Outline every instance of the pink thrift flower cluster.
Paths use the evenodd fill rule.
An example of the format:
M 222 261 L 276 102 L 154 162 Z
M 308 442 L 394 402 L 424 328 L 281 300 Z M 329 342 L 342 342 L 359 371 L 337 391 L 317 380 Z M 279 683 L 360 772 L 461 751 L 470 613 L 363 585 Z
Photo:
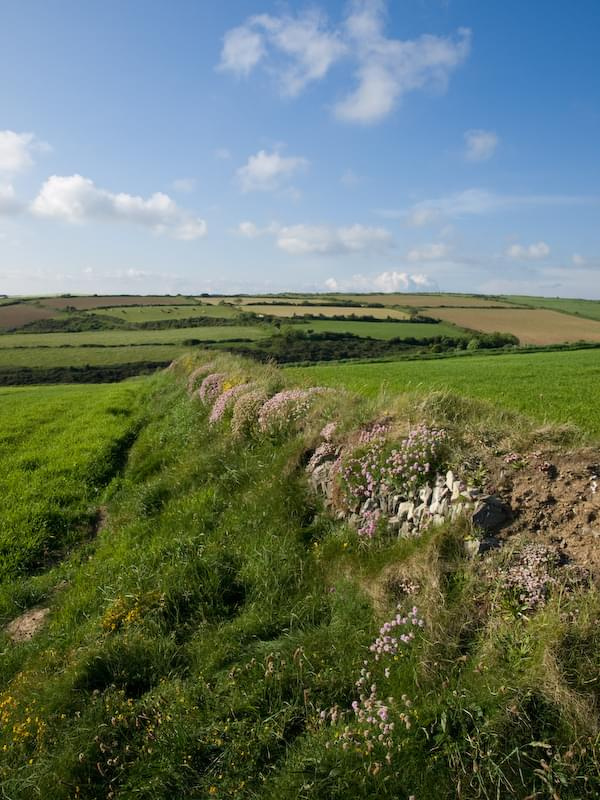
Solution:
M 212 405 L 219 395 L 221 394 L 226 375 L 222 373 L 211 373 L 203 379 L 198 392 L 199 397 L 204 403 Z
M 385 690 L 391 675 L 391 667 L 377 662 L 386 656 L 395 661 L 401 643 L 407 646 L 414 640 L 414 630 L 423 627 L 424 623 L 419 617 L 418 610 L 414 607 L 405 618 L 399 612 L 394 619 L 382 626 L 379 636 L 370 648 L 370 652 L 375 654 L 375 664 L 370 664 L 368 659 L 364 660 L 356 686 L 359 695 L 348 711 L 343 711 L 337 706 L 319 713 L 319 723 L 337 728 L 334 740 L 326 744 L 362 754 L 369 770 L 380 769 L 392 763 L 394 753 L 402 748 L 394 731 L 410 729 L 412 701 L 404 693 L 398 701 Z M 389 632 L 401 626 L 407 630 L 398 637 L 389 637 Z M 381 642 L 386 637 L 393 639 L 395 644 Z
M 286 430 L 294 427 L 308 413 L 313 398 L 327 390 L 320 387 L 312 387 L 308 389 L 293 389 L 280 391 L 264 403 L 259 413 L 258 420 L 259 429 L 263 432 L 270 432 Z
M 393 490 L 408 497 L 412 495 L 417 488 L 426 482 L 426 478 L 441 465 L 446 437 L 445 431 L 429 427 L 425 425 L 420 425 L 413 429 L 397 449 L 393 449 L 387 459 L 384 470 L 384 489 Z
M 367 444 L 385 438 L 389 432 L 390 426 L 384 423 L 375 423 L 360 432 L 359 439 L 359 444 Z
M 328 422 L 323 428 L 320 432 L 320 436 L 327 442 L 331 441 L 332 438 L 337 428 L 337 422 Z
M 213 365 L 209 363 L 200 366 L 194 369 L 189 375 L 187 385 L 187 389 L 190 394 L 195 390 L 198 380 L 202 377 L 207 375 L 211 370 Z
M 267 400 L 267 395 L 262 389 L 255 389 L 245 393 L 235 399 L 235 404 L 233 410 L 231 426 L 234 436 L 247 436 L 252 434 L 256 430 L 259 411 Z
M 360 536 L 372 539 L 376 532 L 379 521 L 382 517 L 382 511 L 378 508 L 365 511 L 361 514 L 361 520 L 358 528 L 358 532 Z
M 337 449 L 335 445 L 329 441 L 325 441 L 316 448 L 307 465 L 306 469 L 309 473 L 315 470 L 317 466 L 330 457 L 335 456 Z
M 557 582 L 554 572 L 560 564 L 561 558 L 556 549 L 542 544 L 530 544 L 525 546 L 519 555 L 517 563 L 502 572 L 501 576 L 503 587 L 514 594 L 520 606 L 525 610 L 532 610 L 544 606 L 551 589 Z
M 379 635 L 370 647 L 370 651 L 374 654 L 375 660 L 378 661 L 384 657 L 397 655 L 402 644 L 409 644 L 415 637 L 414 629 L 424 627 L 424 620 L 419 617 L 417 608 L 413 607 L 407 616 L 403 616 L 399 613 L 401 606 L 398 606 L 398 612 L 394 618 L 384 623 L 379 632 Z
M 361 535 L 372 536 L 376 526 L 376 511 L 380 495 L 396 493 L 406 499 L 410 498 L 443 463 L 446 435 L 444 431 L 421 425 L 412 430 L 397 448 L 391 449 L 385 438 L 388 431 L 387 426 L 377 425 L 361 434 L 362 443 L 348 457 L 344 458 L 340 474 L 342 487 L 348 507 L 355 508 L 369 500 L 361 514 L 366 518 L 358 525 Z
M 232 405 L 236 398 L 243 394 L 251 387 L 251 383 L 242 383 L 234 386 L 228 389 L 218 396 L 214 404 L 208 421 L 212 424 L 220 421 L 223 417 L 228 408 Z

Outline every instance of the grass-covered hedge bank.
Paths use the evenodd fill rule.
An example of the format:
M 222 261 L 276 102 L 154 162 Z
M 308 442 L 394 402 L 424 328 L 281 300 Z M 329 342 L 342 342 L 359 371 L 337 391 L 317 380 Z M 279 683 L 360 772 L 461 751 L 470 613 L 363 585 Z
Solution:
M 145 419 L 124 471 L 98 500 L 107 506 L 108 522 L 98 535 L 48 571 L 5 583 L 0 590 L 0 617 L 6 623 L 26 607 L 49 606 L 49 623 L 28 643 L 2 642 L 0 680 L 0 786 L 10 800 L 81 798 L 361 798 L 593 798 L 600 792 L 598 737 L 599 596 L 593 587 L 549 594 L 546 603 L 527 614 L 465 555 L 466 522 L 457 521 L 410 540 L 392 540 L 382 531 L 368 540 L 324 512 L 307 483 L 305 465 L 332 421 L 339 441 L 349 441 L 384 418 L 392 436 L 423 421 L 445 430 L 447 464 L 461 458 L 484 434 L 499 447 L 535 440 L 535 434 L 514 415 L 497 415 L 465 401 L 363 400 L 347 393 L 286 391 L 282 372 L 226 356 L 204 355 L 210 365 L 184 358 L 176 368 L 153 378 Z

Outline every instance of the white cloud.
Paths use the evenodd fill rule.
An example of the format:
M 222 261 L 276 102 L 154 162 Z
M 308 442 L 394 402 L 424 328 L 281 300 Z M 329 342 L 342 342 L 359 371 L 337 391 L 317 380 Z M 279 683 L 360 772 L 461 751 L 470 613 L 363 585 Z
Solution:
M 494 153 L 499 143 L 499 138 L 495 132 L 481 129 L 473 129 L 465 132 L 464 137 L 466 146 L 465 155 L 466 159 L 473 162 L 480 162 L 490 159 Z
M 36 138 L 33 133 L 19 133 L 9 130 L 2 130 L 0 134 L 0 172 L 15 174 L 28 168 L 34 163 L 33 154 L 37 152 L 44 152 L 50 149 L 48 144 Z
M 309 83 L 323 78 L 334 62 L 344 55 L 346 48 L 338 32 L 328 30 L 326 16 L 315 9 L 300 12 L 297 16 L 286 15 L 279 17 L 263 14 L 250 17 L 243 25 L 226 32 L 219 68 L 240 75 L 247 75 L 268 54 L 278 53 L 284 57 L 284 63 L 280 63 L 272 70 L 284 95 L 295 96 Z
M 249 238 L 256 238 L 261 235 L 263 231 L 257 227 L 255 223 L 248 221 L 244 221 L 239 224 L 238 229 L 238 233 L 242 236 Z
M 244 25 L 229 30 L 225 35 L 219 68 L 233 73 L 240 76 L 247 75 L 262 58 L 265 52 L 264 47 L 264 38 L 262 34 L 254 30 L 248 25 Z
M 335 227 L 319 225 L 309 225 L 300 224 L 291 226 L 282 226 L 277 233 L 277 246 L 282 250 L 293 255 L 319 254 L 328 255 L 341 254 L 386 252 L 391 248 L 393 241 L 391 234 L 386 229 L 378 227 L 371 227 L 358 224 L 345 227 Z
M 42 186 L 37 196 L 31 205 L 31 211 L 41 217 L 59 219 L 72 223 L 94 220 L 127 222 L 147 227 L 158 233 L 164 233 L 176 239 L 189 240 L 200 238 L 206 234 L 206 224 L 204 220 L 194 217 L 190 213 L 183 210 L 166 194 L 158 192 L 145 199 L 141 197 L 124 193 L 114 193 L 96 187 L 92 180 L 76 174 L 71 176 L 50 176 Z
M 409 92 L 429 86 L 445 89 L 451 72 L 467 58 L 470 48 L 470 30 L 460 29 L 456 38 L 423 35 L 413 40 L 387 39 L 384 34 L 386 5 L 379 0 L 356 0 L 345 23 L 346 32 L 358 62 L 356 73 L 358 87 L 335 106 L 335 114 L 344 121 L 370 124 L 378 122 L 390 113 L 396 104 Z
M 471 215 L 481 215 L 520 208 L 598 204 L 599 198 L 592 196 L 564 195 L 505 195 L 478 188 L 473 188 L 435 199 L 425 200 L 417 203 L 407 210 L 383 209 L 378 211 L 380 215 L 387 218 L 404 218 L 410 226 L 421 227 L 444 219 L 461 217 Z
M 372 292 L 377 291 L 385 293 L 431 291 L 437 288 L 435 281 L 423 274 L 413 274 L 391 270 L 374 275 L 357 274 L 349 278 L 329 278 L 323 283 L 329 291 L 339 291 Z
M 445 89 L 451 72 L 465 60 L 470 50 L 470 31 L 461 28 L 455 37 L 424 35 L 412 40 L 389 39 L 384 34 L 386 3 L 382 0 L 354 0 L 342 24 L 330 27 L 324 13 L 314 9 L 291 15 L 276 16 L 265 14 L 249 17 L 242 25 L 230 30 L 225 34 L 219 69 L 246 77 L 261 61 L 276 79 L 284 96 L 296 96 L 310 83 L 324 78 L 335 63 L 345 58 L 355 63 L 356 88 L 334 106 L 335 115 L 344 121 L 358 123 L 375 123 L 389 114 L 406 93 L 431 86 Z
M 443 259 L 448 255 L 450 247 L 444 243 L 433 243 L 413 248 L 406 255 L 408 262 L 433 261 Z
M 237 227 L 237 233 L 247 238 L 255 238 L 268 235 L 274 236 L 278 248 L 292 255 L 309 255 L 313 254 L 330 255 L 362 253 L 380 253 L 389 251 L 393 245 L 392 235 L 384 228 L 367 226 L 356 224 L 348 226 L 308 225 L 304 224 L 282 225 L 274 222 L 262 228 L 249 221 L 244 221 Z
M 276 151 L 269 153 L 262 149 L 257 154 L 250 156 L 246 164 L 237 170 L 236 175 L 241 188 L 243 192 L 256 191 L 266 191 L 278 189 L 287 179 L 308 166 L 308 160 L 302 157 L 285 157 Z
M 550 255 L 550 248 L 547 243 L 540 241 L 539 242 L 531 244 L 527 246 L 519 244 L 514 244 L 508 247 L 505 254 L 511 259 L 526 260 L 539 260 L 545 258 Z
M 187 177 L 189 178 L 180 178 L 173 181 L 172 186 L 173 190 L 178 192 L 185 193 L 190 193 L 194 191 L 196 187 L 197 183 L 195 178 Z
M 577 253 L 574 253 L 572 257 L 572 263 L 576 266 L 582 266 L 586 264 L 586 258 L 581 255 Z

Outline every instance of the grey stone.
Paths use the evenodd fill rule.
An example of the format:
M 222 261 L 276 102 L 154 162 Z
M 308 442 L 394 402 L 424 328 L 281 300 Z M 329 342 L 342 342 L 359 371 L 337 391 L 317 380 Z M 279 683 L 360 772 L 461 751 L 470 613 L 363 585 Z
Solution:
M 450 470 L 449 470 L 446 475 L 446 485 L 451 491 L 453 486 L 455 478 L 454 477 L 454 473 Z
M 493 533 L 511 518 L 511 509 L 497 497 L 488 497 L 479 501 L 476 505 L 471 517 L 472 522 L 475 527 L 487 533 Z
M 439 514 L 434 514 L 432 518 L 432 524 L 436 526 L 438 526 L 444 523 L 445 519 L 443 515 Z
M 438 510 L 437 512 L 439 515 L 446 516 L 448 513 L 449 508 L 449 504 L 448 499 L 445 498 L 439 502 L 438 505 Z
M 414 510 L 414 503 L 409 501 L 405 501 L 400 503 L 397 509 L 397 515 L 402 519 L 408 518 L 412 519 L 412 513 Z
M 427 485 L 420 489 L 419 494 L 419 498 L 422 502 L 427 504 L 432 496 L 433 492 L 432 488 L 428 485 Z

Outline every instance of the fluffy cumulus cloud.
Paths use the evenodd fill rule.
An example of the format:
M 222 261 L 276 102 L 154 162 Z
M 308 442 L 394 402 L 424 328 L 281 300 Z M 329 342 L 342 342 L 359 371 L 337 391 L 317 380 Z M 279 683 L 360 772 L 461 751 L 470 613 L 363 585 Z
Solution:
M 370 292 L 377 291 L 385 293 L 431 291 L 437 288 L 436 283 L 425 274 L 412 274 L 405 272 L 391 270 L 372 275 L 366 275 L 360 274 L 354 275 L 349 278 L 330 278 L 325 281 L 325 287 L 330 291 L 361 291 Z
M 384 228 L 356 224 L 348 226 L 310 225 L 303 224 L 289 225 L 281 225 L 274 223 L 262 228 L 246 220 L 238 225 L 238 234 L 248 238 L 270 235 L 274 237 L 277 247 L 290 255 L 344 255 L 364 253 L 385 253 L 393 247 L 393 238 L 390 232 Z
M 406 257 L 409 262 L 435 261 L 446 258 L 449 252 L 449 246 L 444 243 L 432 243 L 416 247 L 409 250 Z
M 543 241 L 541 241 L 528 245 L 514 244 L 508 247 L 506 251 L 506 254 L 509 258 L 517 260 L 540 260 L 549 256 L 551 251 L 549 245 Z
M 464 136 L 465 142 L 465 157 L 468 161 L 475 162 L 480 162 L 485 161 L 491 158 L 498 147 L 499 141 L 497 134 L 492 131 L 477 129 L 473 129 L 465 132 Z
M 262 150 L 249 157 L 247 162 L 237 170 L 236 176 L 242 192 L 259 191 L 269 191 L 278 189 L 288 180 L 300 171 L 304 170 L 309 164 L 308 160 L 302 157 L 294 156 L 284 157 L 278 151 L 269 152 Z
M 296 96 L 310 83 L 324 78 L 336 62 L 344 59 L 353 65 L 355 86 L 334 107 L 335 116 L 345 121 L 356 123 L 375 123 L 386 117 L 407 93 L 430 86 L 445 89 L 450 75 L 467 57 L 470 49 L 470 31 L 461 28 L 454 37 L 426 35 L 410 40 L 389 39 L 385 34 L 386 4 L 383 0 L 353 0 L 345 19 L 337 26 L 331 25 L 323 13 L 314 9 L 291 15 L 274 16 L 265 14 L 250 17 L 241 25 L 228 31 L 225 35 L 219 68 L 241 76 L 248 76 L 261 62 L 276 76 L 283 95 Z
M 176 239 L 191 240 L 200 238 L 206 234 L 206 222 L 179 208 L 175 202 L 166 194 L 158 192 L 145 199 L 139 196 L 123 193 L 113 193 L 97 187 L 93 181 L 80 175 L 76 174 L 71 176 L 52 176 L 46 180 L 31 206 L 31 212 L 40 217 L 59 219 L 72 223 L 84 222 L 93 220 L 131 223 L 146 227 L 157 233 L 164 233 Z

